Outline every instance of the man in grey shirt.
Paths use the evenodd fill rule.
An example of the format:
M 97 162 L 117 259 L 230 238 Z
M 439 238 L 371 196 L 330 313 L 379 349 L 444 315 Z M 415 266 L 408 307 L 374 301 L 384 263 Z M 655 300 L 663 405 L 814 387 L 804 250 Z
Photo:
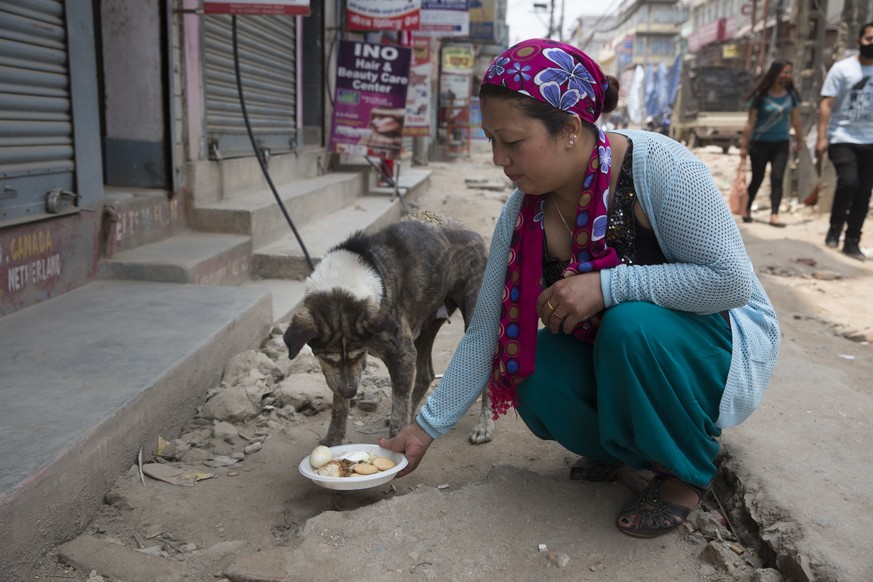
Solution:
M 873 187 L 873 81 L 873 21 L 862 26 L 858 38 L 859 54 L 836 62 L 829 71 L 822 87 L 818 121 L 817 158 L 821 158 L 826 150 L 829 158 L 835 167 L 837 179 L 830 219 L 830 225 L 825 242 L 828 247 L 837 248 L 845 226 L 844 254 L 862 261 L 867 259 L 859 247 L 863 224 L 866 217 Z

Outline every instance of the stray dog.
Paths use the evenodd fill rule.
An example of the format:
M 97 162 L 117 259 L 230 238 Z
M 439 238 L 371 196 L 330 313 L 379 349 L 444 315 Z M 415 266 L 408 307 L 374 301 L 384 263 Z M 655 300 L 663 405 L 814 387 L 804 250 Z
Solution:
M 431 352 L 437 332 L 450 314 L 459 308 L 467 328 L 474 311 L 486 261 L 486 252 L 482 237 L 459 223 L 432 213 L 419 211 L 372 234 L 357 232 L 328 252 L 305 282 L 304 299 L 283 337 L 292 360 L 307 343 L 319 361 L 328 386 L 334 393 L 330 427 L 322 443 L 328 446 L 340 444 L 344 438 L 351 399 L 355 396 L 369 354 L 381 359 L 387 367 L 393 387 L 389 434 L 393 437 L 411 422 L 412 415 L 435 377 Z M 486 389 L 483 393 L 480 419 L 469 439 L 475 444 L 487 442 L 494 438 L 490 398 Z

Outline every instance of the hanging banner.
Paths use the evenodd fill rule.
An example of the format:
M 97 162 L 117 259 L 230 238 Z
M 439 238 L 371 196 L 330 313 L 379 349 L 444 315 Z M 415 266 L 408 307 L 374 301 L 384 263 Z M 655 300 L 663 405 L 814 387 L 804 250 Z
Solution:
M 421 22 L 421 0 L 348 0 L 346 8 L 348 30 L 353 31 L 394 30 L 419 30 Z
M 458 36 L 465 37 L 469 35 L 469 0 L 422 0 L 421 23 L 421 28 L 416 34 L 421 36 L 440 37 L 449 37 Z
M 293 15 L 308 16 L 310 12 L 310 0 L 204 0 L 203 7 L 204 13 L 213 14 L 256 15 Z
M 400 158 L 412 49 L 390 45 L 379 45 L 343 40 L 340 44 L 337 60 L 334 103 L 330 144 L 334 153 L 395 159 Z
M 403 135 L 408 136 L 431 136 L 431 109 L 432 47 L 433 41 L 429 38 L 415 38 L 412 53 L 412 59 L 406 107 L 406 116 Z

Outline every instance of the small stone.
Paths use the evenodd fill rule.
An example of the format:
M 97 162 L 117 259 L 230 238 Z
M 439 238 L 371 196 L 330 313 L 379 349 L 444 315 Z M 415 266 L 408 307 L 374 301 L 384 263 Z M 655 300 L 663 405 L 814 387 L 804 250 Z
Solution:
M 238 460 L 244 460 L 245 458 L 245 453 L 243 452 L 235 452 L 230 456 Z
M 440 483 L 437 487 L 438 490 L 444 490 L 449 488 L 450 486 L 449 484 L 445 483 L 441 484 Z
M 547 552 L 548 550 L 547 545 L 545 544 L 539 544 L 538 547 L 538 551 L 541 552 Z
M 142 553 L 153 556 L 162 557 L 169 557 L 169 554 L 163 550 L 158 546 L 153 546 L 137 550 Z
M 232 457 L 222 455 L 218 455 L 212 459 L 205 462 L 206 465 L 212 467 L 219 467 L 230 466 L 239 462 L 239 459 Z
M 201 463 L 209 460 L 213 457 L 213 453 L 204 449 L 196 448 L 191 448 L 180 459 L 183 463 L 194 464 Z
M 255 453 L 261 450 L 262 446 L 263 446 L 261 442 L 254 441 L 251 445 L 247 446 L 244 450 L 245 455 L 250 455 Z
M 232 477 L 238 476 L 240 474 L 236 471 L 228 471 L 227 476 Z
M 194 430 L 185 433 L 180 436 L 180 440 L 189 446 L 198 447 L 208 446 L 212 437 L 212 430 L 208 428 L 202 428 Z M 180 453 L 176 450 L 176 458 L 179 458 Z
M 553 563 L 560 568 L 564 568 L 569 564 L 570 560 L 569 556 L 563 552 L 553 550 L 548 553 L 548 558 L 549 562 Z
M 777 570 L 767 568 L 769 569 L 756 569 L 753 574 L 752 578 L 753 582 L 783 582 L 785 577 Z
M 215 421 L 215 424 L 213 428 L 213 434 L 214 438 L 223 440 L 232 445 L 236 440 L 238 436 L 238 429 L 231 423 L 224 421 Z
M 133 506 L 125 496 L 116 491 L 112 490 L 104 494 L 104 503 L 122 510 L 132 510 Z
M 701 559 L 720 568 L 725 570 L 728 574 L 732 574 L 736 568 L 734 561 L 735 556 L 731 551 L 724 547 L 722 543 L 714 541 L 710 541 L 700 554 Z
M 821 270 L 813 272 L 812 277 L 818 280 L 831 281 L 841 279 L 842 277 L 840 274 L 832 271 L 824 270 Z
M 289 420 L 295 416 L 296 410 L 294 406 L 288 405 L 277 410 L 276 414 L 280 418 L 285 420 Z

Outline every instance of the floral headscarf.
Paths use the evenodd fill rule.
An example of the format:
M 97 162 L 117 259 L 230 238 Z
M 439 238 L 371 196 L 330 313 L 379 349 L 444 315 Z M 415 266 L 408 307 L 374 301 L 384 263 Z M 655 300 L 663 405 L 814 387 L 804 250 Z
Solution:
M 568 44 L 546 39 L 530 39 L 519 43 L 508 49 L 493 61 L 482 81 L 482 85 L 498 85 L 549 104 L 559 109 L 578 116 L 583 120 L 594 124 L 602 113 L 605 92 L 608 82 L 600 67 L 582 51 Z
M 538 319 L 536 301 L 543 288 L 542 274 L 544 198 L 540 195 L 525 194 L 517 217 L 510 248 L 497 347 L 489 387 L 495 419 L 518 403 L 516 387 L 534 371 Z M 602 113 L 607 80 L 598 65 L 582 52 L 571 45 L 543 39 L 532 39 L 516 44 L 495 59 L 482 81 L 482 85 L 497 85 L 538 100 L 576 116 L 593 125 Z M 616 266 L 619 260 L 614 250 L 606 245 L 607 216 L 611 163 L 611 149 L 606 134 L 598 128 L 596 143 L 584 172 L 583 188 L 579 195 L 572 235 L 572 259 L 561 276 L 566 277 Z M 579 324 L 572 332 L 581 341 L 593 342 L 600 318 L 596 316 Z

